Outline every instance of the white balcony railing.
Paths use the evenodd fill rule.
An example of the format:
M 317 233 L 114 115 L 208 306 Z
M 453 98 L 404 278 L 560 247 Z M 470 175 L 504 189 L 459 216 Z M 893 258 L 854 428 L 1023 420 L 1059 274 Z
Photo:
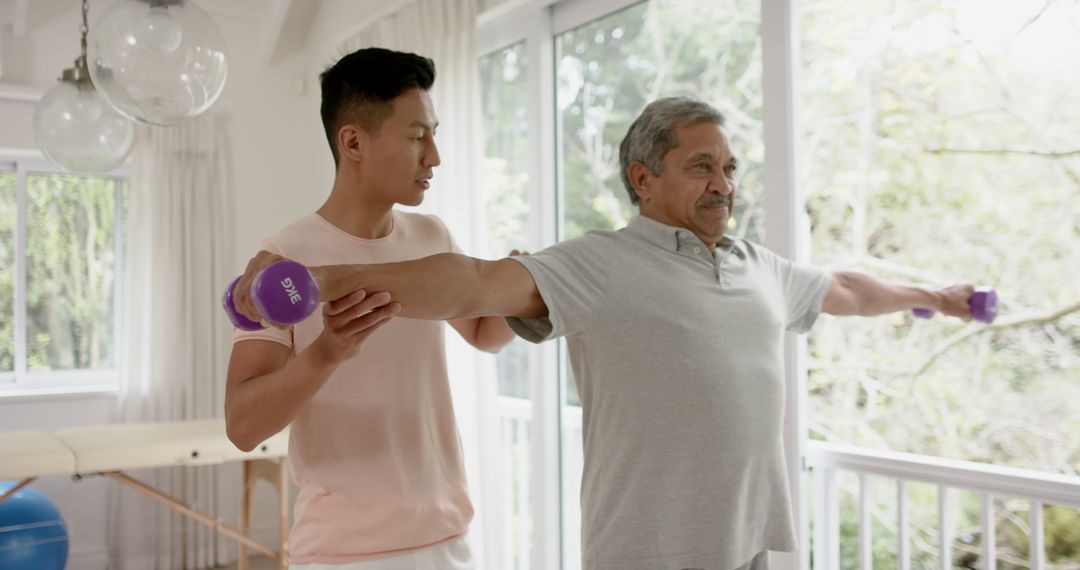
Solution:
M 938 487 L 938 561 L 942 570 L 952 568 L 952 529 L 950 497 L 956 491 L 978 492 L 982 498 L 981 570 L 996 570 L 994 499 L 1018 499 L 1030 501 L 1030 569 L 1046 570 L 1044 505 L 1080 509 L 1080 478 L 1048 474 L 1027 470 L 903 453 L 873 450 L 816 442 L 807 442 L 807 466 L 813 473 L 813 568 L 820 570 L 840 569 L 840 530 L 838 474 L 849 471 L 858 477 L 858 569 L 870 570 L 872 566 L 869 477 L 890 479 L 895 486 L 897 505 L 897 568 L 911 570 L 911 527 L 908 515 L 908 483 L 927 483 Z M 531 517 L 528 506 L 531 483 L 530 443 L 531 401 L 500 396 L 499 405 L 503 466 L 504 502 L 503 525 L 506 530 L 503 567 L 509 570 L 530 569 Z M 580 522 L 578 494 L 582 464 L 580 407 L 564 407 L 562 420 L 563 454 L 562 461 L 564 493 L 563 502 L 564 570 L 576 570 L 580 563 L 580 550 L 576 538 Z
M 498 406 L 500 433 L 501 482 L 503 489 L 501 520 L 497 523 L 501 529 L 504 543 L 501 549 L 502 563 L 498 567 L 510 570 L 526 570 L 531 567 L 532 527 L 532 510 L 529 505 L 532 481 L 531 434 L 532 403 L 525 399 L 500 396 Z
M 938 487 L 937 541 L 939 568 L 946 570 L 952 568 L 953 526 L 950 498 L 957 490 L 980 493 L 982 501 L 980 569 L 995 570 L 997 559 L 995 537 L 996 528 L 995 499 L 1019 499 L 1029 501 L 1030 553 L 1029 567 L 1033 570 L 1046 569 L 1044 506 L 1059 506 L 1080 509 L 1080 478 L 1049 474 L 1021 469 L 911 454 L 867 449 L 810 441 L 807 447 L 807 463 L 813 474 L 814 508 L 814 568 L 824 570 L 837 570 L 840 566 L 838 472 L 850 471 L 858 476 L 858 534 L 859 570 L 869 570 L 872 566 L 872 543 L 869 501 L 869 477 L 873 475 L 889 479 L 895 484 L 897 507 L 897 567 L 901 570 L 911 569 L 911 542 L 908 506 L 908 482 L 929 483 Z

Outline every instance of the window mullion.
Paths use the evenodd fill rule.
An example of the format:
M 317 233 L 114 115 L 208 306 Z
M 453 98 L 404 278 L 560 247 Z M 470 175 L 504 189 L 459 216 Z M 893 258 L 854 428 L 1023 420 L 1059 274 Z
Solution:
M 532 349 L 531 360 L 540 364 L 532 368 L 533 434 L 533 452 L 534 476 L 532 495 L 534 531 L 533 568 L 562 568 L 562 521 L 561 403 L 557 343 L 546 343 Z M 555 242 L 559 223 L 556 205 L 556 169 L 554 40 L 551 28 L 552 12 L 551 7 L 543 7 L 528 18 L 533 23 L 526 41 L 529 92 L 528 111 L 530 152 L 529 175 L 530 184 L 529 201 L 531 214 L 529 220 L 530 246 L 537 250 Z
M 798 58 L 797 0 L 762 1 L 763 124 L 765 209 L 768 213 L 765 219 L 765 245 L 782 256 L 803 263 L 808 262 L 809 231 L 795 175 L 797 160 L 796 68 Z M 809 567 L 809 525 L 807 517 L 808 505 L 805 489 L 804 451 L 806 435 L 806 337 L 787 334 L 784 350 L 786 395 L 784 430 L 785 450 L 794 517 L 800 544 L 794 555 L 774 559 L 774 565 L 780 570 L 804 570 Z
M 15 229 L 14 324 L 13 330 L 15 350 L 14 366 L 15 384 L 25 383 L 27 368 L 27 344 L 26 277 L 27 271 L 26 254 L 27 234 L 27 173 L 25 163 L 21 160 L 16 162 L 16 220 Z
M 126 223 L 124 203 L 124 190 L 125 182 L 119 178 L 113 179 L 114 185 L 114 257 L 113 308 L 113 340 L 112 363 L 113 369 L 118 370 L 122 361 L 126 338 L 122 324 L 125 310 L 123 285 L 125 269 L 125 229 Z

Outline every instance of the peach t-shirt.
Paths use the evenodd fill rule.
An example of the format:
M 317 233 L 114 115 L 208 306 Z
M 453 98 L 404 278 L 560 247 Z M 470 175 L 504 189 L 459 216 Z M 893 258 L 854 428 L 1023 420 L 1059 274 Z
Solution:
M 291 563 L 342 563 L 391 555 L 445 541 L 465 533 L 474 513 L 469 497 L 446 371 L 442 322 L 416 320 L 397 317 L 370 336 L 357 356 L 341 364 L 291 424 L 289 459 L 292 476 L 299 488 L 289 540 Z M 262 244 L 264 248 L 309 266 L 394 262 L 457 250 L 447 228 L 434 216 L 394 212 L 392 232 L 382 239 L 366 240 L 344 232 L 316 214 L 299 219 Z M 321 309 L 289 330 L 236 331 L 233 342 L 257 339 L 278 342 L 300 352 L 316 339 L 323 327 Z

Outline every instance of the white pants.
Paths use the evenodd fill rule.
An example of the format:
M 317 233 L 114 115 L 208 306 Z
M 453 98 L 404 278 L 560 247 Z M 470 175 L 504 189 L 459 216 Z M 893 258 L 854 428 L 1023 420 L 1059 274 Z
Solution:
M 475 563 L 466 537 L 462 536 L 451 540 L 417 550 L 387 557 L 343 564 L 290 564 L 290 570 L 475 570 Z

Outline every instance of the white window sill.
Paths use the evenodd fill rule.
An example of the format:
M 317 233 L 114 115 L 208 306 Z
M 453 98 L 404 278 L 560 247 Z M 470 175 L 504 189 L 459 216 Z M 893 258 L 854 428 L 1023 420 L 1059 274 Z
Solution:
M 12 403 L 31 401 L 66 400 L 80 399 L 117 398 L 119 389 L 114 385 L 98 385 L 96 386 L 62 387 L 42 387 L 38 388 L 22 387 L 12 387 L 0 388 L 0 405 Z

